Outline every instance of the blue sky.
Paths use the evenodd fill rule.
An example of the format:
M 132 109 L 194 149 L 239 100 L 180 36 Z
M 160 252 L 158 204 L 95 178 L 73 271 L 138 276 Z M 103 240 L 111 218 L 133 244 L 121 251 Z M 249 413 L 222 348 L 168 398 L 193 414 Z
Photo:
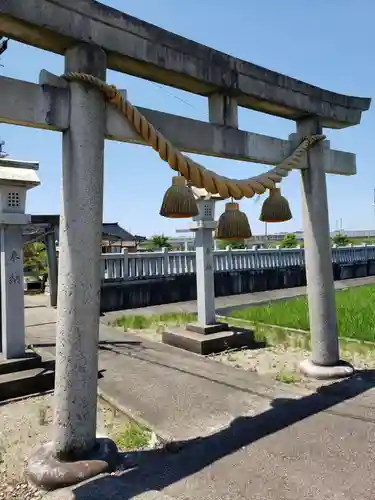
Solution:
M 223 0 L 157 0 L 107 0 L 102 2 L 149 22 L 227 53 L 333 91 L 350 95 L 373 97 L 375 86 L 375 69 L 373 49 L 375 42 L 374 26 L 375 4 L 374 0 L 318 0 L 311 2 L 296 0 L 238 0 L 229 3 Z M 106 141 L 105 157 L 104 221 L 118 222 L 133 233 L 148 235 L 164 233 L 173 236 L 177 228 L 186 227 L 189 220 L 172 221 L 159 216 L 160 203 L 165 190 L 170 184 L 172 172 L 150 148 Z M 375 185 L 374 158 L 375 103 L 363 117 L 360 126 L 338 131 L 325 130 L 332 147 L 356 153 L 358 174 L 353 177 L 328 175 L 328 191 L 331 228 L 335 229 L 341 217 L 344 229 L 373 229 L 375 225 L 375 214 L 372 204 Z M 42 185 L 29 193 L 28 213 L 58 213 L 61 171 L 61 138 L 59 133 L 12 126 L 1 124 L 0 137 L 6 141 L 6 150 L 16 159 L 39 160 Z M 207 121 L 208 106 L 205 98 L 110 71 L 108 81 L 128 90 L 128 97 L 133 104 Z M 3 75 L 37 83 L 39 71 L 45 69 L 57 74 L 63 73 L 63 57 L 13 42 L 0 61 L 4 66 L 0 71 Z M 239 116 L 240 128 L 286 139 L 294 130 L 294 122 L 240 108 Z M 294 217 L 289 223 L 271 225 L 269 232 L 300 230 L 301 226 L 299 172 L 293 172 L 283 183 L 283 192 L 290 201 Z M 231 177 L 244 178 L 264 171 L 266 167 L 250 163 L 195 156 L 203 165 Z M 240 206 L 248 215 L 254 233 L 264 233 L 264 226 L 258 219 L 261 203 L 245 199 Z M 224 205 L 218 204 L 218 213 L 222 211 Z

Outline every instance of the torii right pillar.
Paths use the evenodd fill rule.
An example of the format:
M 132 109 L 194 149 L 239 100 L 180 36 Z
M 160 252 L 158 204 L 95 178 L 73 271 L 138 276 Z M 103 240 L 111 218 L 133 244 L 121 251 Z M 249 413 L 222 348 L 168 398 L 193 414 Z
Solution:
M 308 168 L 301 171 L 301 190 L 306 270 L 311 339 L 311 358 L 301 363 L 301 370 L 305 375 L 319 379 L 325 379 L 346 377 L 352 375 L 354 370 L 351 365 L 340 360 L 333 274 L 326 180 L 324 162 L 324 147 L 322 141 L 311 147 L 307 153 Z M 297 134 L 299 139 L 306 135 L 322 134 L 322 127 L 317 117 L 308 117 L 297 122 Z

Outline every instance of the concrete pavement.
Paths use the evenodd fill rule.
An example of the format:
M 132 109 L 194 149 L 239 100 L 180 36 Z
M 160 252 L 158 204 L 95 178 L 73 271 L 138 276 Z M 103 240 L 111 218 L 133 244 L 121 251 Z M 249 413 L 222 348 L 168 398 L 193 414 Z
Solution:
M 179 453 L 152 452 L 147 460 L 116 478 L 103 476 L 75 489 L 75 499 L 106 498 L 121 500 L 133 498 L 163 498 L 158 492 L 176 499 L 224 499 L 298 500 L 302 498 L 320 500 L 372 500 L 375 481 L 374 457 L 375 432 L 375 378 L 372 372 L 360 374 L 350 380 L 340 381 L 315 393 L 311 393 L 247 372 L 161 344 L 147 341 L 101 325 L 99 362 L 100 368 L 99 389 L 112 401 L 133 417 L 148 424 L 165 440 L 183 441 L 184 445 Z M 54 353 L 55 311 L 44 306 L 26 309 L 27 339 L 45 352 Z

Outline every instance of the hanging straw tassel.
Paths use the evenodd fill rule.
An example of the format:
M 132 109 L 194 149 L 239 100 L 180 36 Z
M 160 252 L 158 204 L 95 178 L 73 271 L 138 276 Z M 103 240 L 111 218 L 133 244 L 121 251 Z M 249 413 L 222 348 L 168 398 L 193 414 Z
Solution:
M 260 221 L 269 223 L 273 223 L 284 222 L 292 219 L 292 214 L 290 208 L 289 203 L 286 198 L 282 196 L 279 188 L 273 188 L 269 190 L 269 197 L 264 201 L 259 219 Z
M 172 186 L 168 188 L 164 196 L 159 214 L 168 218 L 190 218 L 198 215 L 198 208 L 191 189 L 187 184 L 183 176 L 174 176 L 172 179 Z
M 238 203 L 231 202 L 226 204 L 225 210 L 220 216 L 216 232 L 216 238 L 226 240 L 241 240 L 249 238 L 252 235 L 248 219 L 245 213 L 240 211 Z

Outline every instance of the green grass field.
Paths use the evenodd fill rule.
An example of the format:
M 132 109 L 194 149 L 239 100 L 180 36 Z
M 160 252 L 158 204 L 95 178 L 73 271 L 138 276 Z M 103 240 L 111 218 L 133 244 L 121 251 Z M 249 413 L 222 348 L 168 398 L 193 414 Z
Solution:
M 114 323 L 115 326 L 131 329 L 137 329 L 141 330 L 144 329 L 157 328 L 164 325 L 174 326 L 183 325 L 196 321 L 197 315 L 192 313 L 166 313 L 158 315 L 125 315 L 117 319 Z
M 375 341 L 375 286 L 370 285 L 336 292 L 336 303 L 339 334 L 342 337 L 353 338 L 358 340 Z M 304 296 L 293 299 L 271 303 L 265 306 L 251 307 L 244 309 L 235 310 L 229 315 L 232 317 L 250 321 L 254 323 L 261 323 L 305 330 L 309 330 L 309 320 L 307 298 Z

